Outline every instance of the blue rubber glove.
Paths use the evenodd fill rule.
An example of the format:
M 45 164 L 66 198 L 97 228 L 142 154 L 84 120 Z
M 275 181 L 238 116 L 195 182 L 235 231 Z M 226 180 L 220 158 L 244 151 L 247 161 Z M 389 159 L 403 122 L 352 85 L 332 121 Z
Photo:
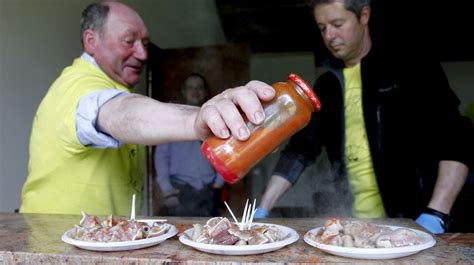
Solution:
M 254 213 L 254 218 L 267 218 L 269 216 L 269 212 L 261 208 L 257 208 L 255 214 Z
M 416 219 L 416 223 L 417 223 L 429 231 L 434 234 L 441 234 L 445 232 L 445 230 L 443 227 L 443 222 L 440 218 L 430 214 L 424 213 L 423 213 Z

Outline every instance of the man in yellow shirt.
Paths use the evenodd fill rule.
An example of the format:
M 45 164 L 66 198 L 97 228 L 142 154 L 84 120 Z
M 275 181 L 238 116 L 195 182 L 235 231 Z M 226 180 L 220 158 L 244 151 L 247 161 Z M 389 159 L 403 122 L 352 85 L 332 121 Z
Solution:
M 232 135 L 241 140 L 249 138 L 249 132 L 237 106 L 243 110 L 247 119 L 256 124 L 263 122 L 264 113 L 259 100 L 270 100 L 274 95 L 273 88 L 261 82 L 253 81 L 244 86 L 230 89 L 211 99 L 200 108 L 159 102 L 148 97 L 130 92 L 133 86 L 137 84 L 147 59 L 148 31 L 139 15 L 130 7 L 118 2 L 91 3 L 82 13 L 81 22 L 82 43 L 84 50 L 82 56 L 74 60 L 73 64 L 65 69 L 52 85 L 40 105 L 34 118 L 30 143 L 29 175 L 23 187 L 21 213 L 34 213 L 79 214 L 81 210 L 98 215 L 112 214 L 129 215 L 132 194 L 138 194 L 137 206 L 140 205 L 143 186 L 144 169 L 143 150 L 139 145 L 154 145 L 167 142 L 204 139 L 211 134 L 224 138 Z
M 408 59 L 392 50 L 387 51 L 381 46 L 374 46 L 369 31 L 369 20 L 371 13 L 370 0 L 312 0 L 315 20 L 325 45 L 333 56 L 325 65 L 329 71 L 317 79 L 315 90 L 323 104 L 322 110 L 313 116 L 309 126 L 293 136 L 283 152 L 267 187 L 255 216 L 265 217 L 279 199 L 297 180 L 305 168 L 313 163 L 324 147 L 333 166 L 334 180 L 345 180 L 349 189 L 336 190 L 338 194 L 352 196 L 352 216 L 359 218 L 406 217 L 416 219 L 418 223 L 433 233 L 444 233 L 448 225 L 450 212 L 466 179 L 468 168 L 473 162 L 471 153 L 473 142 L 469 134 L 472 128 L 460 114 L 458 110 L 459 101 L 451 89 L 439 64 L 423 61 L 421 56 Z M 338 204 L 338 198 L 329 198 Z

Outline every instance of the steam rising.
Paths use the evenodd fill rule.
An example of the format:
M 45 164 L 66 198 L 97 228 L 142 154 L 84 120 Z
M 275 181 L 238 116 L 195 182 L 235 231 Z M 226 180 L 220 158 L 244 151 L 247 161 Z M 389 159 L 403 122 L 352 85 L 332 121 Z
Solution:
M 271 213 L 271 217 L 328 217 L 332 216 L 343 217 L 350 217 L 352 212 L 353 196 L 346 176 L 341 175 L 333 169 L 338 167 L 333 167 L 329 161 L 324 150 L 315 163 L 311 166 L 307 167 L 298 181 L 277 203 Z M 272 154 L 255 167 L 251 174 L 253 186 L 253 192 L 258 201 L 261 200 L 265 187 L 270 179 L 273 169 L 279 157 L 279 154 Z M 279 149 L 283 149 L 282 145 Z

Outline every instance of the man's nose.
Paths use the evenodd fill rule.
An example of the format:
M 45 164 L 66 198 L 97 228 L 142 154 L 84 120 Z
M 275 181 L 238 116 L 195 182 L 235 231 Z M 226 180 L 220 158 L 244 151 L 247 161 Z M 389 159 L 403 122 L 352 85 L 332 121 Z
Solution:
M 325 31 L 324 32 L 323 37 L 328 41 L 332 40 L 334 37 L 335 36 L 334 31 L 331 27 L 327 27 Z
M 142 43 L 137 43 L 135 48 L 134 55 L 136 58 L 143 61 L 147 60 L 148 55 L 148 51 L 146 46 Z

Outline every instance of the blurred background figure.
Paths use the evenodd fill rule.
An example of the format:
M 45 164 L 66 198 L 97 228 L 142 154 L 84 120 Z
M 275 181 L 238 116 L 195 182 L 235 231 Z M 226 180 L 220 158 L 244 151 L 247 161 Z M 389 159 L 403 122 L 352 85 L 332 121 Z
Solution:
M 200 150 L 201 140 L 191 141 L 177 142 L 166 144 L 156 146 L 154 159 L 157 176 L 156 180 L 159 186 L 161 193 L 161 205 L 164 206 L 162 214 L 174 216 L 215 216 L 219 215 L 220 190 L 224 184 L 222 177 L 214 170 Z M 210 98 L 210 91 L 207 85 L 204 77 L 196 73 L 191 73 L 183 82 L 178 96 L 174 101 L 188 105 L 200 106 Z

